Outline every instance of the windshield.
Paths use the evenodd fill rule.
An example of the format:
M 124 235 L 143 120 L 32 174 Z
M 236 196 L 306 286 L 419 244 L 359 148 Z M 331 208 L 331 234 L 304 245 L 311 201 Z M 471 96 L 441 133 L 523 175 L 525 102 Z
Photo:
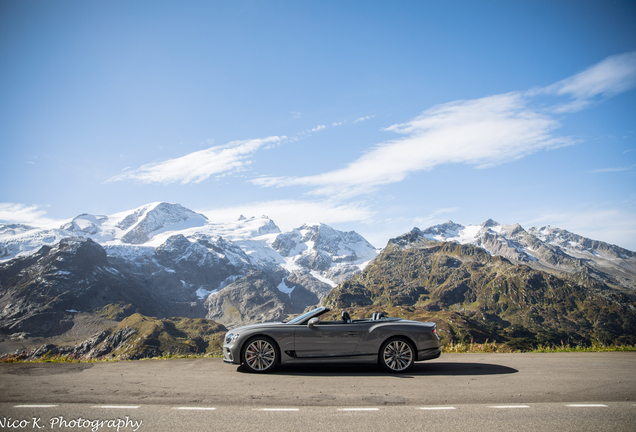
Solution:
M 326 312 L 330 310 L 327 308 L 322 307 L 322 308 L 315 309 L 305 313 L 285 323 L 290 324 L 297 324 L 301 323 L 306 319 L 312 316 L 317 316 L 321 315 Z

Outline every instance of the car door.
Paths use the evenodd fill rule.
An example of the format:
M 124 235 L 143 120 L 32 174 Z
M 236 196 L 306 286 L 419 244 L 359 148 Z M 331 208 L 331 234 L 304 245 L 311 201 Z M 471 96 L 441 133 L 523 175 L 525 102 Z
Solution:
M 297 326 L 295 330 L 295 335 L 294 339 L 296 356 L 299 358 L 308 357 L 327 357 L 348 356 L 353 354 L 360 339 L 360 326 L 355 323 L 321 322 L 310 328 L 306 325 Z

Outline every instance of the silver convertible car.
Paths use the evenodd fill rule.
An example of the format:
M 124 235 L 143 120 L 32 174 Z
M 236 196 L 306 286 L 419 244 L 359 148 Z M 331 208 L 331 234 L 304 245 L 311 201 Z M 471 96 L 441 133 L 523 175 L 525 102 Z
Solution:
M 319 317 L 331 309 L 320 307 L 286 322 L 266 323 L 249 325 L 231 330 L 225 336 L 223 348 L 224 362 L 234 364 L 243 364 L 248 371 L 258 373 L 270 372 L 279 364 L 320 363 L 379 363 L 386 371 L 398 373 L 407 371 L 414 362 L 438 358 L 441 352 L 435 322 L 420 322 L 388 317 L 383 313 L 374 313 L 371 319 L 352 320 L 346 311 L 342 312 L 342 319 L 338 321 L 321 321 Z

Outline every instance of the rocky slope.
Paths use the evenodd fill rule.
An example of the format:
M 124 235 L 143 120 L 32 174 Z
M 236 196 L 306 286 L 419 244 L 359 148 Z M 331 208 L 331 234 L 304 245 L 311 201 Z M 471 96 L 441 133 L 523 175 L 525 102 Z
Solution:
M 324 296 L 328 294 L 332 287 L 325 283 L 318 281 L 307 272 L 295 271 L 290 274 L 284 270 L 272 272 L 255 271 L 229 285 L 223 290 L 208 297 L 206 301 L 206 307 L 209 311 L 207 318 L 217 321 L 222 322 L 229 327 L 235 327 L 242 324 L 284 320 L 288 315 L 301 313 L 309 305 L 317 305 Z
M 4 334 L 25 333 L 30 335 L 49 336 L 63 333 L 72 327 L 72 315 L 79 312 L 96 310 L 110 303 L 121 303 L 134 305 L 134 309 L 149 315 L 161 316 L 172 315 L 174 311 L 144 283 L 133 275 L 120 271 L 109 263 L 105 250 L 92 240 L 85 238 L 65 238 L 54 246 L 44 246 L 36 253 L 27 258 L 11 260 L 0 265 L 0 328 Z
M 422 230 L 415 228 L 409 233 L 397 238 L 398 242 L 418 240 L 450 241 L 461 244 L 472 244 L 478 246 L 494 256 L 502 256 L 515 263 L 527 265 L 538 270 L 559 274 L 563 273 L 574 274 L 584 271 L 592 278 L 616 288 L 623 288 L 629 291 L 636 290 L 636 253 L 617 246 L 583 237 L 564 230 L 547 226 L 526 230 L 518 224 L 512 225 L 501 225 L 491 219 L 480 225 L 462 226 L 451 221 Z
M 204 319 L 178 318 L 158 319 L 136 313 L 124 319 L 119 323 L 96 334 L 82 342 L 74 345 L 62 345 L 47 343 L 30 350 L 17 350 L 0 358 L 4 361 L 29 360 L 62 356 L 77 360 L 101 359 L 118 360 L 131 360 L 169 355 L 208 354 L 220 354 L 226 328 L 212 321 Z
M 110 216 L 83 214 L 56 227 L 39 228 L 18 224 L 0 224 L 0 336 L 17 341 L 40 337 L 68 340 L 80 321 L 97 322 L 106 309 L 108 318 L 119 321 L 137 313 L 164 319 L 169 317 L 206 318 L 227 326 L 284 319 L 322 301 L 335 308 L 355 309 L 355 313 L 367 314 L 379 307 L 419 319 L 438 320 L 447 337 L 458 339 L 536 340 L 627 341 L 633 332 L 634 292 L 636 288 L 636 253 L 551 227 L 524 229 L 518 225 L 502 225 L 490 220 L 478 226 L 464 226 L 449 222 L 423 230 L 417 229 L 391 240 L 381 255 L 356 232 L 341 232 L 323 224 L 304 225 L 284 233 L 267 217 L 240 218 L 234 222 L 219 224 L 177 204 L 155 203 Z
M 581 266 L 578 272 L 571 271 L 557 275 L 536 269 L 525 264 L 517 264 L 502 256 L 494 256 L 476 245 L 428 240 L 430 233 L 415 230 L 391 241 L 382 253 L 359 274 L 337 287 L 322 302 L 332 308 L 353 310 L 356 315 L 368 314 L 374 310 L 387 310 L 394 314 L 417 319 L 437 321 L 445 341 L 482 342 L 486 339 L 513 342 L 589 343 L 594 340 L 604 343 L 636 343 L 636 296 L 634 292 L 621 286 L 613 287 L 601 281 L 585 266 Z
M 239 324 L 283 316 L 316 304 L 336 284 L 357 272 L 378 253 L 376 249 L 355 232 L 343 233 L 323 224 L 309 225 L 284 233 L 268 217 L 252 218 L 240 217 L 236 222 L 220 224 L 211 222 L 204 216 L 176 204 L 154 203 L 130 211 L 108 216 L 83 214 L 57 227 L 38 228 L 17 224 L 0 225 L 0 334 L 24 333 L 34 336 L 51 336 L 65 332 L 71 324 L 73 311 L 90 312 L 112 303 L 130 304 L 134 311 L 157 317 L 180 316 L 194 318 L 209 317 L 226 324 Z M 266 305 L 260 303 L 261 299 L 267 299 Z

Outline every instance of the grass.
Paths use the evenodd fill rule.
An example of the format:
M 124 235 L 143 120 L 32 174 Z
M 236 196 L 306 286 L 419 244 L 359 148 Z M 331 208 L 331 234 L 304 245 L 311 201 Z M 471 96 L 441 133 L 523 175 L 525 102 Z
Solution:
M 505 344 L 487 341 L 484 343 L 450 343 L 442 346 L 442 353 L 551 353 L 574 352 L 623 352 L 636 351 L 636 346 L 632 345 L 607 345 L 596 342 L 590 346 L 580 345 L 573 346 L 568 344 L 563 344 L 559 345 L 553 344 L 540 344 L 532 349 L 516 349 Z
M 493 342 L 477 343 L 450 343 L 442 346 L 442 353 L 552 353 L 575 352 L 636 352 L 636 345 L 606 345 L 599 343 L 595 343 L 590 346 L 579 345 L 573 346 L 568 344 L 556 345 L 539 345 L 530 350 L 515 349 L 505 344 Z M 47 353 L 42 358 L 27 360 L 21 355 L 10 354 L 0 358 L 0 363 L 93 363 L 123 361 L 130 361 L 105 356 L 100 358 L 88 359 L 76 357 L 72 355 L 51 355 Z M 139 360 L 161 360 L 184 359 L 219 358 L 223 357 L 221 351 L 204 354 L 174 354 L 170 353 L 160 356 L 144 358 Z
M 73 356 L 75 355 L 50 355 L 48 353 L 41 357 L 36 359 L 26 359 L 21 355 L 16 355 L 12 354 L 6 355 L 0 358 L 0 363 L 91 363 L 104 362 L 127 361 L 131 361 L 106 356 L 98 358 L 89 358 L 89 359 Z M 200 354 L 173 354 L 169 353 L 162 356 L 143 358 L 139 360 L 160 360 L 183 359 L 214 358 L 222 358 L 222 352 L 212 352 L 214 353 Z
M 46 354 L 40 358 L 28 360 L 21 355 L 8 354 L 0 358 L 0 363 L 91 363 L 113 361 L 112 359 L 104 358 L 87 359 L 77 358 L 72 355 L 50 355 Z
M 183 359 L 188 359 L 211 358 L 221 358 L 224 356 L 219 351 L 214 353 L 200 354 L 166 354 L 166 355 L 149 358 L 144 358 L 139 360 L 160 360 Z

